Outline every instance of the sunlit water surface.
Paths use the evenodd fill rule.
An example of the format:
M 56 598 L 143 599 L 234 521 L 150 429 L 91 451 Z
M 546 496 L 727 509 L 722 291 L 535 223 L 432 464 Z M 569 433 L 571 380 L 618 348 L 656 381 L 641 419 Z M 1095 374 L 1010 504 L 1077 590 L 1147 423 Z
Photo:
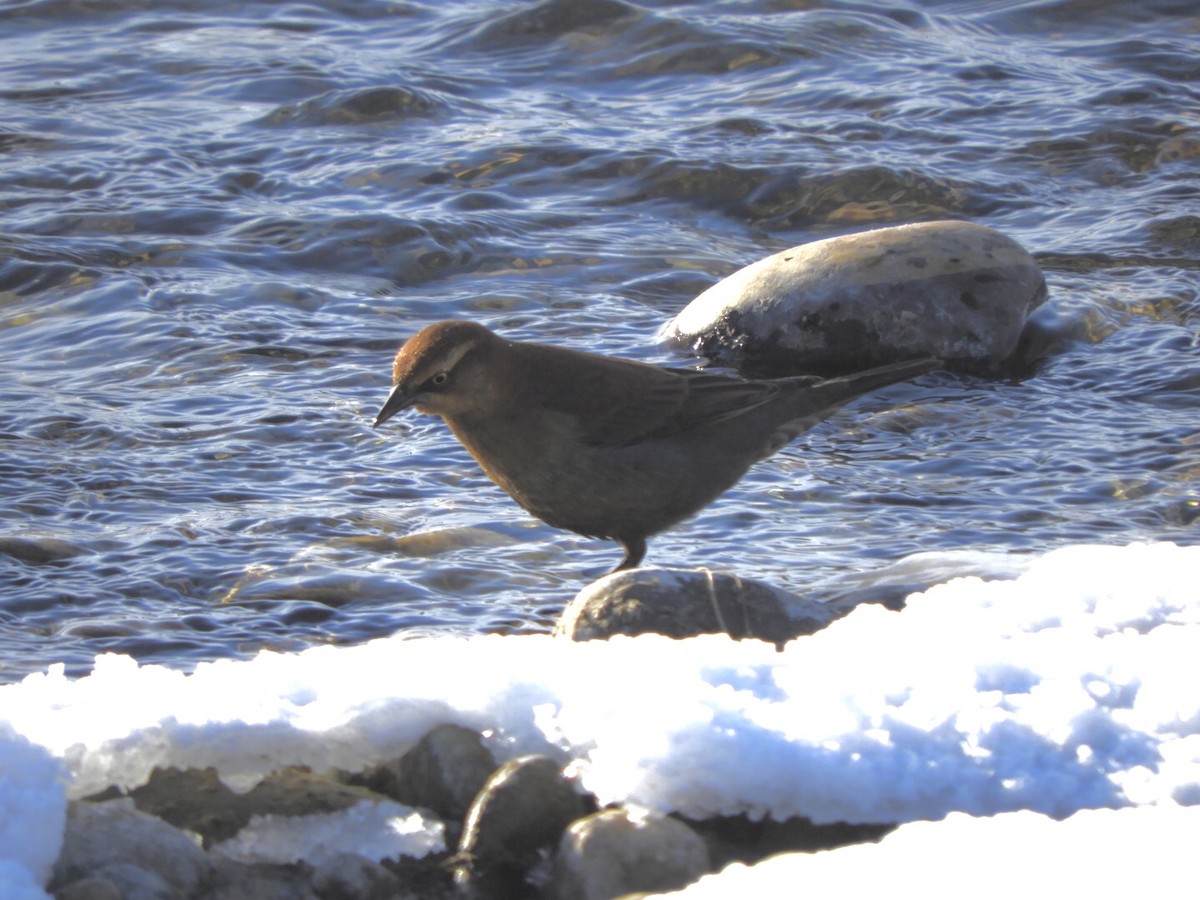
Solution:
M 186 668 L 202 660 L 415 630 L 545 631 L 565 601 L 620 557 L 616 546 L 556 531 L 530 519 L 485 478 L 440 423 L 411 414 L 372 431 L 396 344 L 431 320 L 470 316 L 510 335 L 663 362 L 654 331 L 698 292 L 743 264 L 790 245 L 866 227 L 947 217 L 981 221 L 1014 236 L 1038 256 L 1050 283 L 1053 347 L 1030 377 L 995 382 L 940 373 L 862 400 L 756 469 L 718 504 L 651 543 L 650 563 L 720 567 L 818 596 L 837 578 L 925 550 L 1035 551 L 1070 542 L 1196 541 L 1200 503 L 1200 15 L 1192 2 L 827 2 L 796 0 L 705 2 L 342 2 L 9 0 L 0 10 L 0 681 L 61 661 L 79 673 L 103 650 Z

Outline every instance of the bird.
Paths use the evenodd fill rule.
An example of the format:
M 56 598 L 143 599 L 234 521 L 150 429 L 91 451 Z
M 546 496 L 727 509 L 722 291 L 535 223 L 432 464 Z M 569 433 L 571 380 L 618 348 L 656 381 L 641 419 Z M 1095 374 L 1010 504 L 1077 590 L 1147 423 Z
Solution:
M 736 484 L 750 467 L 863 393 L 927 373 L 940 365 L 939 359 L 925 358 L 891 364 L 840 377 L 798 376 L 758 380 L 697 369 L 674 368 L 540 343 L 509 340 L 471 319 L 431 323 L 402 344 L 393 361 L 393 387 L 373 423 L 376 429 L 406 408 L 441 417 L 490 478 L 532 515 L 554 527 L 619 543 L 625 554 L 613 573 L 639 566 L 647 552 L 647 539 L 691 516 Z

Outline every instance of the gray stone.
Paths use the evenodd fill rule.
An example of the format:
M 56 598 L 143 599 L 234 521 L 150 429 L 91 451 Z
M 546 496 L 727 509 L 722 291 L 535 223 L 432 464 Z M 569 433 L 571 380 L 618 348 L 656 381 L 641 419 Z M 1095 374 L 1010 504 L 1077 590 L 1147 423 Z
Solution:
M 588 812 L 585 800 L 563 774 L 557 762 L 545 756 L 529 755 L 510 760 L 494 772 L 468 811 L 457 855 L 456 885 L 482 896 L 514 889 L 523 880 L 526 870 L 538 861 L 542 851 L 553 846 L 569 823 Z
M 212 864 L 198 843 L 162 820 L 137 810 L 129 798 L 101 802 L 75 801 L 69 805 L 63 848 L 55 867 L 52 884 L 67 885 L 99 874 L 116 884 L 127 897 L 136 889 L 139 897 L 187 896 L 196 892 L 212 876 Z
M 661 634 L 678 639 L 702 634 L 725 633 L 737 638 L 759 639 L 780 643 L 821 630 L 838 616 L 835 610 L 768 585 L 704 569 L 641 568 L 612 573 L 585 587 L 562 612 L 554 633 L 576 640 L 606 639 L 615 635 Z
M 246 794 L 237 794 L 223 784 L 214 769 L 197 770 L 155 769 L 146 784 L 130 793 L 138 808 L 179 827 L 200 834 L 207 848 L 231 838 L 255 816 L 301 816 L 345 810 L 362 801 L 375 801 L 382 798 L 366 788 L 342 783 L 330 777 L 297 767 L 289 767 L 271 773 Z
M 47 537 L 25 537 L 0 535 L 0 554 L 5 554 L 25 563 L 38 565 L 70 559 L 91 552 L 87 548 L 59 539 Z
M 312 877 L 313 888 L 321 900 L 396 900 L 402 896 L 400 880 L 385 867 L 356 854 L 343 853 L 325 860 L 315 868 Z
M 219 859 L 213 888 L 203 893 L 198 900 L 328 900 L 314 892 L 310 884 L 309 872 L 300 866 L 248 865 Z
M 754 820 L 744 814 L 733 816 L 720 816 L 698 821 L 684 820 L 705 841 L 715 872 L 734 862 L 752 864 L 772 855 L 794 852 L 814 852 L 854 844 L 877 841 L 896 828 L 896 824 L 836 823 L 816 824 L 804 817 L 794 817 L 781 821 L 766 817 Z
M 354 778 L 354 782 L 408 805 L 425 807 L 452 821 L 461 821 L 472 801 L 496 767 L 495 761 L 477 732 L 456 725 L 444 724 L 434 728 L 401 758 L 384 763 Z
M 608 900 L 635 892 L 666 891 L 681 888 L 711 871 L 709 856 L 703 839 L 684 823 L 669 817 L 657 816 L 635 817 L 622 808 L 604 810 L 576 821 L 565 832 L 560 842 L 555 871 L 557 895 L 561 900 Z
M 157 872 L 129 863 L 115 863 L 102 869 L 98 874 L 98 884 L 106 883 L 117 889 L 120 900 L 188 900 L 188 894 L 170 884 Z
M 79 880 L 59 888 L 54 892 L 55 900 L 124 900 L 122 892 L 115 882 L 107 877 L 100 875 L 93 875 Z
M 737 271 L 702 293 L 662 329 L 660 339 L 689 347 L 704 357 L 757 374 L 842 373 L 915 357 L 937 356 L 954 368 L 995 371 L 1015 352 L 1030 312 L 1046 300 L 1045 280 L 1034 258 L 1014 240 L 986 226 L 966 222 L 940 221 L 884 228 L 812 242 L 770 256 Z

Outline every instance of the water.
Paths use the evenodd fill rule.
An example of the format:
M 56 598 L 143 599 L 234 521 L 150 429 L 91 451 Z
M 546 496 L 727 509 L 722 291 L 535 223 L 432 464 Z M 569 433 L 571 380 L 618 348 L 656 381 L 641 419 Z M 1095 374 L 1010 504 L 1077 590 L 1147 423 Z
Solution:
M 862 401 L 756 469 L 717 505 L 651 543 L 650 563 L 718 566 L 818 595 L 829 580 L 922 550 L 996 549 L 1028 553 L 1071 542 L 1195 541 L 1200 510 L 1200 18 L 1191 2 L 708 2 L 276 2 L 11 0 L 0 7 L 0 680 L 15 680 L 56 660 L 81 673 L 105 650 L 184 668 L 202 660 L 415 630 L 544 631 L 573 592 L 617 561 L 618 549 L 533 522 L 484 477 L 438 422 L 408 414 L 375 433 L 369 422 L 386 395 L 395 345 L 430 320 L 467 315 L 514 336 L 663 361 L 650 336 L 695 294 L 739 266 L 794 244 L 875 225 L 947 217 L 980 220 L 1018 239 L 1038 256 L 1050 282 L 1054 343 L 1030 378 L 996 382 L 939 374 Z

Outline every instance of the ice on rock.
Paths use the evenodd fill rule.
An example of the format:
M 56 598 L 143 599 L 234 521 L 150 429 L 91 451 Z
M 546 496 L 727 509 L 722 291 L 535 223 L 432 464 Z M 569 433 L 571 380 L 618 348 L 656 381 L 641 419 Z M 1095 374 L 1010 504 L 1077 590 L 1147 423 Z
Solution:
M 358 855 L 376 862 L 405 856 L 419 858 L 445 849 L 443 822 L 427 819 L 420 812 L 390 801 L 365 801 L 339 812 L 294 817 L 280 816 L 256 816 L 232 838 L 214 847 L 216 853 L 239 862 L 250 863 L 287 864 L 303 861 L 315 867 L 346 853 Z

